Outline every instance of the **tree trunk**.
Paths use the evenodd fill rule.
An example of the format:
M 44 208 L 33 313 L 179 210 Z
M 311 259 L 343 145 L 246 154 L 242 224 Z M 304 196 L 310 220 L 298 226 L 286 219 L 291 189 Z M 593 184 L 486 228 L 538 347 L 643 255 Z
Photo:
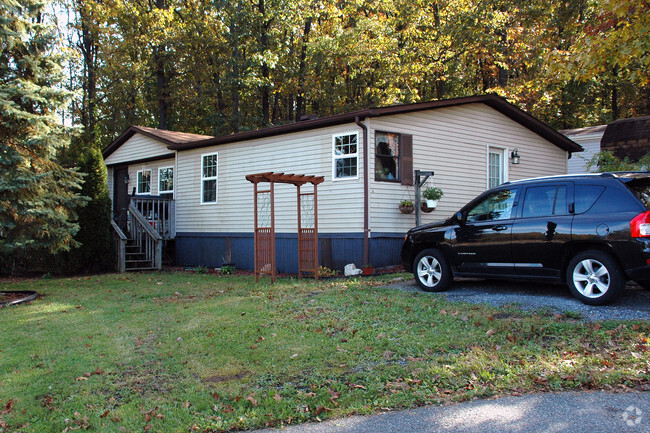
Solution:
M 299 121 L 305 112 L 305 96 L 304 98 L 305 88 L 306 59 L 308 39 L 311 28 L 311 18 L 307 18 L 305 22 L 302 43 L 298 76 L 298 93 L 296 99 L 296 104 L 295 121 Z
M 85 135 L 89 144 L 95 142 L 96 136 L 95 128 L 96 124 L 97 84 L 96 85 L 97 63 L 98 47 L 95 33 L 91 29 L 93 25 L 92 21 L 93 17 L 87 11 L 83 2 L 77 2 L 77 8 L 81 23 L 81 30 L 79 46 L 82 53 L 84 63 L 83 67 L 82 86 L 82 93 L 81 122 L 84 128 Z
M 168 112 L 169 114 L 169 95 L 168 82 L 165 67 L 165 60 L 166 48 L 164 44 L 157 46 L 154 52 L 154 59 L 156 71 L 157 85 L 158 113 L 158 125 L 159 129 L 169 129 Z M 159 9 L 166 9 L 165 0 L 156 0 L 156 7 Z
M 261 66 L 262 85 L 260 90 L 261 96 L 263 126 L 268 126 L 270 122 L 270 99 L 269 90 L 270 68 L 265 60 L 263 60 Z M 269 38 L 268 33 L 271 23 L 271 19 L 266 20 L 265 5 L 264 0 L 259 0 L 258 9 L 261 17 L 260 34 L 260 41 L 261 51 L 264 57 L 269 48 Z

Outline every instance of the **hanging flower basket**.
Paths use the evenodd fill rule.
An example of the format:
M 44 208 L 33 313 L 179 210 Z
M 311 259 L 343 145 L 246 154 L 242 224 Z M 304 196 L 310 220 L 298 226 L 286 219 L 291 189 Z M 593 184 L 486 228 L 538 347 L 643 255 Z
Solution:
M 412 201 L 408 200 L 402 200 L 400 203 L 399 207 L 398 207 L 401 213 L 406 214 L 410 214 L 414 212 L 414 204 Z
M 426 202 L 428 201 L 423 201 L 421 204 L 421 211 L 426 213 L 430 213 L 434 211 L 436 207 L 437 206 L 430 206 L 430 204 Z

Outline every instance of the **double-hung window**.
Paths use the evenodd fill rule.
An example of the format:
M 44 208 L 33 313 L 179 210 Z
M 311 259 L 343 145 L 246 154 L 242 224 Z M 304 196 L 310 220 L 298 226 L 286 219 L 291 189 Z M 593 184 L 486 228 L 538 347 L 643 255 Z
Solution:
M 174 170 L 173 167 L 163 167 L 159 169 L 159 194 L 168 193 L 173 193 L 174 185 L 173 174 Z
M 333 137 L 333 180 L 352 179 L 356 179 L 358 176 L 358 133 L 349 133 L 351 134 L 338 135 Z
M 218 156 L 217 152 L 212 154 L 206 154 L 201 157 L 202 162 L 201 179 L 201 203 L 204 204 L 217 203 L 218 177 Z
M 152 171 L 149 169 L 145 170 L 139 170 L 137 173 L 137 194 L 151 194 L 151 175 Z

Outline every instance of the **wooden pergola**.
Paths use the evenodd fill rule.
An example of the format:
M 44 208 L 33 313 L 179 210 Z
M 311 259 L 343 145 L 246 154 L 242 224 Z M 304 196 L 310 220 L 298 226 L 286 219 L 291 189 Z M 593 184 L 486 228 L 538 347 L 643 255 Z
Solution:
M 255 281 L 258 281 L 260 275 L 270 275 L 274 282 L 276 278 L 275 228 L 275 214 L 274 185 L 277 183 L 292 184 L 297 187 L 298 241 L 299 259 L 298 274 L 300 279 L 304 273 L 311 273 L 318 280 L 318 223 L 317 200 L 317 185 L 324 181 L 324 177 L 267 172 L 247 175 L 246 179 L 254 184 L 254 219 L 255 229 L 254 233 L 255 251 Z M 304 212 L 306 206 L 310 204 L 309 199 L 313 205 L 313 221 L 303 221 L 303 216 L 309 217 L 309 212 Z M 301 193 L 301 186 L 308 183 L 313 184 L 313 191 Z M 259 187 L 259 183 L 269 183 L 268 189 Z

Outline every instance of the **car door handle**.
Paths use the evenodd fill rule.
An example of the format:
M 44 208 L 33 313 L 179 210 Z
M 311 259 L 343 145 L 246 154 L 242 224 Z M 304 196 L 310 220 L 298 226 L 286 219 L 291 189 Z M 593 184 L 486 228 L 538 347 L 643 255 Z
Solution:
M 503 231 L 508 229 L 508 227 L 503 225 L 499 226 L 496 226 L 491 229 L 494 231 Z

